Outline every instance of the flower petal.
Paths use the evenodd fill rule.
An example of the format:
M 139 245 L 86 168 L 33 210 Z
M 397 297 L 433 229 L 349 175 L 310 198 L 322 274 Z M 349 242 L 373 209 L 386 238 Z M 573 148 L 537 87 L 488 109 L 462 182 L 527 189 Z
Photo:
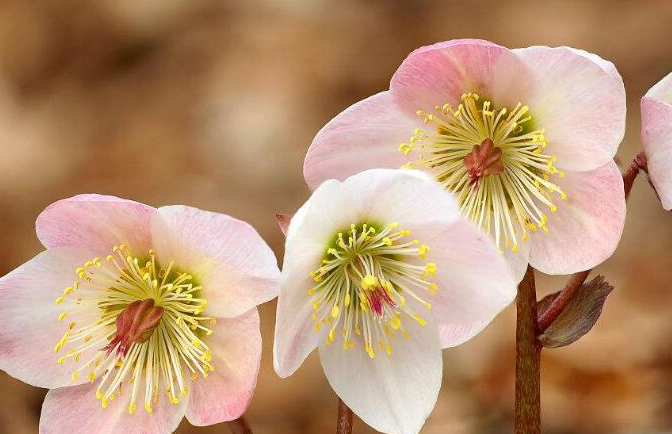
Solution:
M 611 161 L 600 168 L 585 172 L 568 172 L 562 180 L 562 187 L 567 196 L 567 200 L 558 203 L 557 212 L 549 216 L 548 226 L 549 233 L 537 232 L 530 237 L 531 246 L 530 265 L 547 274 L 569 274 L 595 267 L 611 256 L 618 245 L 624 226 L 626 212 L 623 181 L 615 162 Z
M 316 346 L 318 335 L 314 330 L 311 320 L 312 302 L 306 291 L 316 284 L 309 274 L 319 266 L 327 246 L 338 230 L 346 229 L 356 219 L 356 214 L 352 205 L 355 201 L 345 190 L 339 181 L 331 180 L 322 184 L 292 218 L 287 234 L 281 286 L 277 307 L 274 346 L 274 367 L 277 374 L 284 378 L 292 374 L 303 362 Z
M 373 169 L 351 176 L 342 185 L 350 191 L 350 196 L 356 199 L 351 206 L 355 208 L 358 216 L 356 221 L 385 224 L 396 222 L 403 228 L 419 227 L 423 226 L 429 228 L 434 221 L 445 225 L 456 221 L 461 216 L 455 197 L 440 186 L 429 174 L 420 171 L 414 170 Z
M 0 368 L 10 375 L 34 386 L 49 388 L 68 386 L 78 383 L 71 379 L 72 370 L 58 364 L 59 354 L 54 352 L 54 348 L 67 330 L 67 321 L 59 322 L 59 316 L 63 308 L 55 304 L 55 299 L 60 296 L 65 288 L 72 285 L 76 278 L 75 270 L 83 264 L 86 253 L 67 252 L 62 248 L 55 251 L 45 251 L 0 279 Z M 79 383 L 86 381 L 86 378 L 79 378 Z M 82 354 L 86 361 L 88 354 Z
M 514 279 L 517 283 L 521 281 L 528 267 L 531 247 L 531 244 L 527 241 L 518 244 L 518 251 L 514 252 L 510 249 L 506 249 L 503 254 L 504 259 L 508 262 L 509 266 L 513 273 Z
M 344 351 L 340 345 L 327 345 L 325 339 L 321 339 L 319 348 L 320 358 L 330 385 L 338 395 L 366 424 L 383 433 L 414 434 L 418 432 L 435 406 L 441 384 L 442 372 L 442 358 L 436 324 L 429 317 L 425 328 L 409 320 L 404 326 L 409 334 L 409 339 L 398 338 L 394 340 L 392 354 L 388 356 L 384 351 L 378 351 L 375 358 L 371 359 L 363 349 L 363 341 L 357 340 L 355 348 Z
M 171 404 L 165 396 L 161 396 L 154 406 L 153 411 L 150 415 L 141 406 L 132 416 L 128 412 L 129 393 L 109 402 L 108 407 L 103 409 L 95 396 L 95 386 L 87 384 L 79 386 L 55 389 L 48 392 L 42 407 L 39 430 L 40 434 L 89 434 L 93 433 L 100 434 L 136 433 L 149 434 L 168 434 L 176 430 L 186 411 L 187 400 L 183 399 L 176 405 Z
M 36 229 L 38 237 L 46 248 L 64 247 L 83 248 L 102 256 L 111 250 L 113 246 L 126 242 L 133 251 L 147 252 L 151 244 L 150 228 L 149 221 L 156 210 L 149 206 L 136 202 L 111 196 L 104 196 L 93 194 L 85 194 L 58 201 L 46 208 L 37 218 Z
M 342 179 L 366 169 L 378 167 L 398 168 L 409 161 L 398 149 L 400 144 L 409 140 L 414 130 L 421 125 L 421 119 L 406 114 L 397 107 L 390 92 L 386 91 L 372 96 L 351 106 L 338 115 L 322 128 L 313 141 L 306 155 L 304 165 L 304 177 L 309 186 L 314 189 L 327 179 Z
M 497 250 L 491 239 L 471 222 L 465 219 L 461 219 L 448 229 L 434 238 L 428 258 L 437 264 L 437 275 L 434 280 L 439 286 L 437 295 L 429 300 L 432 304 L 432 312 L 439 326 L 442 348 L 456 346 L 471 338 L 480 331 L 502 310 L 515 298 L 517 291 L 517 284 L 520 279 L 516 280 L 506 260 Z
M 152 222 L 152 235 L 158 259 L 165 264 L 172 260 L 177 267 L 194 274 L 203 286 L 203 297 L 208 301 L 205 314 L 217 317 L 235 317 L 277 296 L 280 274 L 274 254 L 252 226 L 244 222 L 223 214 L 218 214 L 184 206 L 161 207 Z
M 593 54 L 564 47 L 530 47 L 513 50 L 530 70 L 533 89 L 529 97 L 521 102 L 528 105 L 536 127 L 544 129 L 548 144 L 545 153 L 557 156 L 556 167 L 565 170 L 592 170 L 602 166 L 613 158 L 624 135 L 626 110 L 624 85 L 622 80 L 610 63 Z
M 399 104 L 410 113 L 420 110 L 431 111 L 436 106 L 442 106 L 447 103 L 456 108 L 463 93 L 475 92 L 501 106 L 514 106 L 525 95 L 527 87 L 526 70 L 521 61 L 508 49 L 488 41 L 469 39 L 462 39 L 442 42 L 415 50 L 405 59 L 392 78 L 390 88 Z
M 641 102 L 642 129 L 641 138 L 646 156 L 649 176 L 661 200 L 663 207 L 667 210 L 672 209 L 672 99 L 672 73 L 664 78 L 649 90 Z
M 240 316 L 229 319 L 219 319 L 213 329 L 213 334 L 206 339 L 213 356 L 212 364 L 216 369 L 205 379 L 199 379 L 192 383 L 192 390 L 186 417 L 192 425 L 201 426 L 210 425 L 235 419 L 242 415 L 248 406 L 253 395 L 259 369 L 262 347 L 258 312 L 256 308 Z

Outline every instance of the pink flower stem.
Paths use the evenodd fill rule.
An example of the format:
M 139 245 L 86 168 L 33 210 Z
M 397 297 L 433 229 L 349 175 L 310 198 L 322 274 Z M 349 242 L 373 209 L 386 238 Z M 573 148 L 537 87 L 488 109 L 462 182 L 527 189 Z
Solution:
M 244 416 L 244 414 L 237 419 L 227 422 L 227 425 L 232 434 L 253 434 L 251 429 Z
M 351 409 L 339 398 L 338 403 L 338 408 L 337 425 L 336 434 L 352 434 L 353 414 Z
M 518 294 L 516 299 L 517 315 L 516 340 L 515 404 L 515 434 L 540 434 L 541 430 L 540 411 L 540 362 L 541 346 L 537 339 L 539 332 L 537 322 L 537 305 L 534 271 L 532 267 L 528 266 L 526 273 L 518 288 Z

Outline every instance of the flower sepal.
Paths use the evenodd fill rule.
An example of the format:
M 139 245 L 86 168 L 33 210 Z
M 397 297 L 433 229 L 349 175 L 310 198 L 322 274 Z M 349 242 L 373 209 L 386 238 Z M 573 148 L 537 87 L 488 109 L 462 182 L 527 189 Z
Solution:
M 604 276 L 598 276 L 589 282 L 581 285 L 573 294 L 571 298 L 562 311 L 538 337 L 540 344 L 547 348 L 558 348 L 572 344 L 588 333 L 593 327 L 601 315 L 606 298 L 613 291 L 613 286 L 604 280 Z M 537 303 L 538 316 L 542 315 L 562 292 L 558 291 L 545 297 Z

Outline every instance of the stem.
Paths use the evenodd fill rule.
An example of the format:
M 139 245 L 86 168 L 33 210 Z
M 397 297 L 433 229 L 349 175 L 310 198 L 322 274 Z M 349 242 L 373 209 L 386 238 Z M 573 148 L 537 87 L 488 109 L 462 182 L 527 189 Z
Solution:
M 541 430 L 540 411 L 540 361 L 541 347 L 536 339 L 539 333 L 537 324 L 536 289 L 533 269 L 529 264 L 526 273 L 518 288 L 518 295 L 516 300 L 517 312 L 516 343 L 515 409 L 515 434 L 540 434 Z
M 628 167 L 623 175 L 624 186 L 625 194 L 626 201 L 629 197 L 632 187 L 637 176 L 641 170 L 647 171 L 646 157 L 644 152 L 640 152 L 632 161 Z
M 237 419 L 227 422 L 227 425 L 232 434 L 253 434 L 253 433 L 243 414 Z
M 538 323 L 539 332 L 544 332 L 562 312 L 573 296 L 576 290 L 580 288 L 583 284 L 592 270 L 587 270 L 574 274 L 560 293 L 553 301 L 546 311 L 539 316 Z
M 352 434 L 353 414 L 351 409 L 339 398 L 338 401 L 338 408 L 337 425 L 336 434 Z

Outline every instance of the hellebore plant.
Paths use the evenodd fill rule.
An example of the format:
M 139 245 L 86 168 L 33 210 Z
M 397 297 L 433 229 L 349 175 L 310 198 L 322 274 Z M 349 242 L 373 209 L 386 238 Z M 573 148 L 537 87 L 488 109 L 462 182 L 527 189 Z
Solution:
M 37 236 L 47 249 L 0 280 L 0 367 L 12 376 L 35 386 L 49 388 L 40 419 L 40 434 L 129 433 L 166 434 L 175 430 L 184 416 L 194 425 L 208 425 L 239 418 L 247 408 L 255 388 L 261 353 L 261 339 L 256 306 L 277 296 L 280 275 L 274 255 L 252 226 L 231 217 L 182 206 L 156 208 L 111 196 L 83 195 L 53 203 L 36 219 Z
M 568 274 L 594 267 L 611 256 L 621 236 L 625 217 L 623 182 L 613 158 L 624 135 L 626 107 L 623 83 L 613 64 L 587 52 L 565 47 L 534 47 L 511 50 L 483 40 L 454 40 L 417 49 L 406 58 L 391 79 L 390 88 L 355 104 L 336 116 L 316 136 L 305 158 L 304 173 L 307 182 L 313 189 L 329 178 L 342 179 L 364 169 L 379 167 L 398 168 L 404 166 L 425 170 L 458 199 L 462 212 L 492 237 L 500 249 L 513 251 L 505 256 L 513 263 L 517 277 L 522 277 L 528 263 L 538 270 L 550 274 Z
M 457 202 L 426 174 L 412 170 L 372 169 L 353 176 L 343 181 L 331 180 L 324 182 L 292 218 L 286 233 L 286 246 L 275 331 L 274 364 L 277 374 L 283 378 L 291 375 L 317 346 L 327 380 L 346 406 L 373 428 L 386 433 L 416 434 L 435 405 L 442 378 L 442 349 L 460 344 L 481 331 L 515 296 L 517 283 L 507 263 L 486 234 L 460 214 Z
M 614 65 L 596 55 L 568 47 L 533 47 L 511 50 L 484 40 L 454 40 L 420 48 L 410 53 L 392 77 L 389 90 L 371 96 L 340 113 L 316 135 L 304 162 L 304 177 L 313 189 L 329 178 L 342 179 L 368 168 L 416 168 L 431 174 L 435 181 L 457 198 L 462 214 L 488 234 L 510 263 L 520 283 L 517 300 L 516 433 L 539 433 L 539 366 L 541 345 L 560 346 L 570 344 L 593 326 L 611 287 L 599 278 L 584 286 L 588 271 L 611 256 L 620 240 L 626 215 L 624 181 L 613 159 L 624 134 L 626 109 L 624 84 Z M 537 303 L 533 268 L 549 274 L 581 273 L 573 277 L 566 289 Z

